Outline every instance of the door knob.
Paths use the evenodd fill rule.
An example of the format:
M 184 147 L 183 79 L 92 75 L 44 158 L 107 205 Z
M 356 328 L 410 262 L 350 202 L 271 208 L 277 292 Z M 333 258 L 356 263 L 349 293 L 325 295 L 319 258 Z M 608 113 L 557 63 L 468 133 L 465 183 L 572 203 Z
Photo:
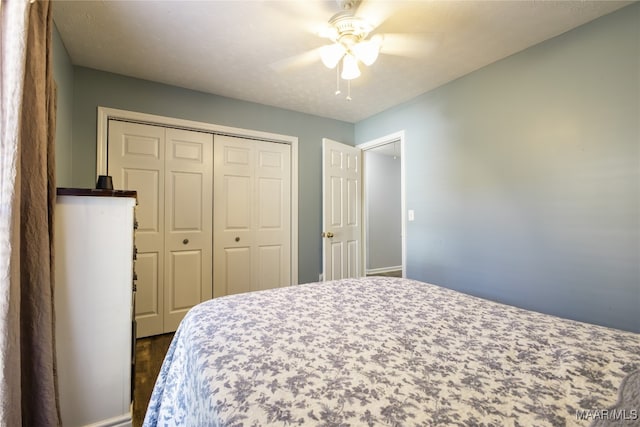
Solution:
M 321 237 L 332 238 L 334 237 L 334 233 L 330 232 L 323 232 Z
M 181 242 L 185 245 L 189 243 L 189 240 L 187 239 L 185 239 Z
M 235 241 L 238 242 L 240 241 L 240 238 L 239 237 L 235 237 Z

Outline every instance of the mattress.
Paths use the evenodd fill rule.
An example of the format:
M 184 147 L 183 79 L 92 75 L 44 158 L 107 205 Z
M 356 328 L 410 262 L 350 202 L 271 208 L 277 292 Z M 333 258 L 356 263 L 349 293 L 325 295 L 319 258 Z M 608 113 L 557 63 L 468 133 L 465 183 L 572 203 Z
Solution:
M 156 383 L 143 425 L 148 426 L 249 426 L 272 425 L 372 426 L 379 425 L 402 426 L 455 425 L 540 426 L 624 425 L 639 425 L 640 375 L 640 334 L 572 321 L 492 302 L 422 282 L 397 278 L 372 277 L 309 284 L 217 298 L 194 307 L 182 321 L 173 339 Z

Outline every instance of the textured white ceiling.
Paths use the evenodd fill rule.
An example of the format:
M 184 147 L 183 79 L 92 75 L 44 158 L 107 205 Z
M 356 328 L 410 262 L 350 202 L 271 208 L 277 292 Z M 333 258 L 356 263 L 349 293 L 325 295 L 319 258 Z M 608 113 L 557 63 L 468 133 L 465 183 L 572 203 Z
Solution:
M 323 67 L 317 56 L 318 48 L 327 42 L 315 34 L 339 8 L 336 1 L 291 0 L 287 1 L 254 0 L 216 1 L 54 1 L 54 20 L 73 63 L 82 66 L 350 122 L 357 122 L 484 66 L 620 8 L 631 1 L 532 1 L 528 0 L 512 1 L 395 1 L 365 0 L 357 13 L 377 24 L 386 18 L 374 32 L 386 35 L 383 50 L 394 54 L 384 54 L 370 67 L 362 67 L 362 76 L 351 83 L 352 102 L 345 100 L 346 82 L 341 80 L 342 95 L 336 97 L 336 72 Z

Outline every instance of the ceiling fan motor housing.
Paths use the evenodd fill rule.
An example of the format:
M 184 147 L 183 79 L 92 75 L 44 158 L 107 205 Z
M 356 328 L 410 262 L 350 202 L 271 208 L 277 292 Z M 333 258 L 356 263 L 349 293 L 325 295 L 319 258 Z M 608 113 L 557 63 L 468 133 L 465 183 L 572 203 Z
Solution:
M 336 29 L 337 35 L 336 33 L 335 41 L 342 43 L 346 46 L 350 46 L 366 38 L 370 31 L 373 29 L 372 26 L 363 20 L 357 17 L 350 11 L 341 11 L 333 16 L 329 21 L 329 24 Z

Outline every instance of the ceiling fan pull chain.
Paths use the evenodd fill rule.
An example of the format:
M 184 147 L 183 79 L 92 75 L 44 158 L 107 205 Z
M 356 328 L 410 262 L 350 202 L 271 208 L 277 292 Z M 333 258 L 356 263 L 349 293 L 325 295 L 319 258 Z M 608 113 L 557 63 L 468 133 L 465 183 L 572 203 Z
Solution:
M 337 66 L 336 69 L 336 89 L 335 94 L 336 96 L 340 94 L 341 93 L 340 86 L 340 66 Z
M 351 101 L 352 100 L 351 95 L 351 93 L 350 80 L 347 80 L 348 90 L 348 94 L 346 98 L 347 101 Z

